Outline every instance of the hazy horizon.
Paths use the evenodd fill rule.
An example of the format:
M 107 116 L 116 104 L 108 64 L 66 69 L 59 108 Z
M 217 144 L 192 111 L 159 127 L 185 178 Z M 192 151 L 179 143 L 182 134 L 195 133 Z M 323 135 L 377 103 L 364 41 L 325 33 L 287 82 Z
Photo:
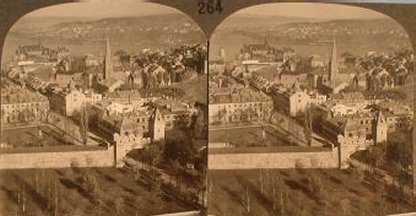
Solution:
M 235 16 L 241 15 L 258 16 L 266 17 L 264 16 L 281 16 L 297 18 L 326 19 L 332 20 L 343 19 L 378 19 L 389 18 L 389 17 L 381 13 L 372 10 L 359 7 L 355 6 L 351 6 L 338 4 L 324 3 L 267 3 L 265 4 L 257 5 L 246 8 L 239 10 L 230 16 L 236 15 Z
M 33 11 L 24 17 L 33 18 L 51 17 L 62 18 L 78 18 L 99 19 L 106 18 L 129 17 L 137 17 L 153 15 L 170 14 L 180 14 L 181 11 L 171 7 L 154 3 L 150 3 L 138 1 L 133 2 L 127 1 L 123 1 L 119 2 L 84 2 L 68 3 L 51 6 L 43 8 Z M 111 8 L 111 10 L 107 9 Z

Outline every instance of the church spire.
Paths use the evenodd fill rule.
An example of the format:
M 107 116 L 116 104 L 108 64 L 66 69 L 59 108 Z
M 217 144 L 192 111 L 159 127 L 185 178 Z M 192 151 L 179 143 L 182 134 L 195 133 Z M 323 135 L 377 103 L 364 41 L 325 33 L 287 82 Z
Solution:
M 108 79 L 110 75 L 112 72 L 112 65 L 111 56 L 110 41 L 108 36 L 108 32 L 107 31 L 106 38 L 105 55 L 104 64 L 105 62 L 104 69 L 104 79 Z
M 336 44 L 335 35 L 333 38 L 333 42 L 330 59 L 329 66 L 329 81 L 333 81 L 337 77 L 338 73 L 337 56 L 336 48 Z

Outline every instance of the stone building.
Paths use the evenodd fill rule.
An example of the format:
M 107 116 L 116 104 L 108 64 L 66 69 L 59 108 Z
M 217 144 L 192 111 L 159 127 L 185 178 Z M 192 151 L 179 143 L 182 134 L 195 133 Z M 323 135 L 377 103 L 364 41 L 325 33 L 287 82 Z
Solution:
M 272 99 L 268 96 L 262 93 L 249 88 L 239 88 L 241 89 L 228 90 L 221 92 L 212 92 L 210 96 L 209 102 L 209 124 L 221 124 L 230 123 L 232 124 L 248 122 L 258 122 L 268 116 L 273 108 L 273 103 Z
M 291 89 L 283 90 L 276 89 L 272 90 L 272 96 L 274 100 L 275 109 L 285 114 L 289 114 L 291 116 L 297 116 L 305 111 L 307 107 L 311 100 L 310 95 L 301 90 L 298 84 L 299 83 L 295 81 Z
M 316 79 L 316 86 L 321 92 L 325 94 L 329 94 L 333 93 L 336 94 L 340 92 L 342 90 L 349 86 L 350 80 L 346 80 L 345 77 L 340 75 L 339 72 L 338 61 L 337 57 L 336 44 L 335 38 L 334 37 L 333 41 L 328 68 L 329 68 L 328 73 L 329 74 L 325 74 L 319 75 Z M 311 79 L 314 80 L 315 83 L 315 78 Z
M 73 87 L 69 87 L 61 91 L 52 92 L 50 96 L 49 97 L 50 105 L 51 109 L 63 115 L 68 116 L 72 116 L 78 113 L 87 100 L 86 95 L 81 92 Z
M 38 93 L 32 92 L 26 89 L 22 88 L 11 88 L 8 93 L 2 90 L 1 99 L 1 124 L 22 123 L 39 122 L 44 121 L 47 115 L 49 108 L 49 103 L 48 99 L 44 96 Z
M 322 134 L 328 138 L 329 138 L 329 140 L 333 142 L 337 142 L 338 136 L 341 135 L 344 137 L 364 137 L 364 139 L 367 135 L 366 129 L 364 125 L 359 124 L 356 120 L 339 116 L 332 117 L 330 116 L 325 117 L 322 122 L 320 122 L 321 126 L 321 130 Z
M 148 109 L 144 110 L 125 113 L 118 113 L 110 112 L 106 110 L 99 115 L 97 122 L 97 126 L 99 133 L 110 140 L 114 142 L 114 134 L 118 134 L 121 136 L 127 136 L 131 135 L 138 136 L 146 138 L 151 138 L 152 141 L 161 140 L 165 138 L 165 122 L 163 117 L 158 109 Z

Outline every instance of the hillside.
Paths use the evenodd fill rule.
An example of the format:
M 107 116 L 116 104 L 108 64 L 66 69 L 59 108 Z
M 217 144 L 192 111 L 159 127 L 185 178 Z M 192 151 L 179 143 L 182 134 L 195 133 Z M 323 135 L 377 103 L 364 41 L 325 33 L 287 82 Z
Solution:
M 215 57 L 218 52 L 220 46 L 226 48 L 228 54 L 234 57 L 244 43 L 262 43 L 267 38 L 268 42 L 276 46 L 291 46 L 295 48 L 297 52 L 303 55 L 307 55 L 316 54 L 326 56 L 329 49 L 328 43 L 334 35 L 337 40 L 337 45 L 340 51 L 339 54 L 346 51 L 352 52 L 354 54 L 361 55 L 371 50 L 390 53 L 402 48 L 410 48 L 410 42 L 406 33 L 401 26 L 394 21 L 389 19 L 368 19 L 360 20 L 356 19 L 344 20 L 312 20 L 298 19 L 291 17 L 270 17 L 262 16 L 255 18 L 253 22 L 248 22 L 246 17 L 235 16 L 227 19 L 217 28 L 211 41 L 211 57 Z
M 190 19 L 186 16 L 181 14 L 162 14 L 137 17 L 128 17 L 97 19 L 74 17 L 25 17 L 17 22 L 8 33 L 4 46 L 2 60 L 7 62 L 15 52 L 18 45 L 26 44 L 43 43 L 46 47 L 55 48 L 58 46 L 67 46 L 72 54 L 81 55 L 88 53 L 98 55 L 103 52 L 105 35 L 108 33 L 110 39 L 113 52 L 122 49 L 129 52 L 137 52 L 143 49 L 155 49 L 164 50 L 185 44 L 194 43 L 205 43 L 204 37 L 198 26 Z

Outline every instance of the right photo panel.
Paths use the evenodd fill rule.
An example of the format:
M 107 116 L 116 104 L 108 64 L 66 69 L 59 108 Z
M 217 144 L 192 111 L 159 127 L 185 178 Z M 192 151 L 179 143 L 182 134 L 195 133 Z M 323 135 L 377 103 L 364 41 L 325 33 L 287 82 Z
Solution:
M 246 8 L 231 15 L 220 24 L 211 37 L 209 51 L 209 111 L 208 178 L 207 183 L 208 213 L 214 215 L 386 215 L 412 211 L 412 156 L 414 53 L 406 30 L 392 18 L 378 12 L 359 7 L 336 4 L 310 3 L 271 3 Z

